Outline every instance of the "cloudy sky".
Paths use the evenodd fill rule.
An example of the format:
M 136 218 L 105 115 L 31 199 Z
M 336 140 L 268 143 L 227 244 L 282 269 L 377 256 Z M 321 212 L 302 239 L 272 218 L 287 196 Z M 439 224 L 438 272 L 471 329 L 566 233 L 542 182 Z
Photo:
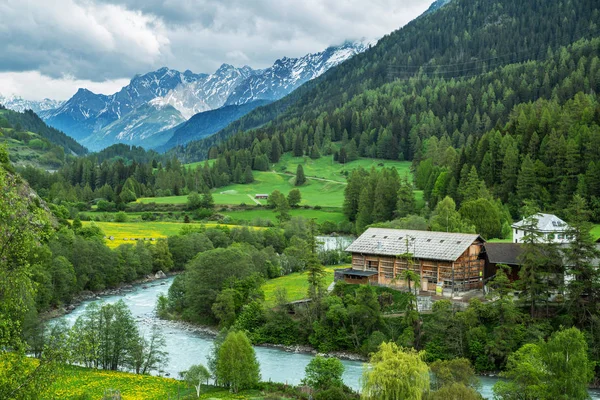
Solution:
M 283 56 L 296 57 L 350 40 L 365 38 L 378 38 L 402 26 L 426 10 L 433 0 L 1 0 L 0 5 L 0 95 L 18 95 L 35 101 L 44 98 L 67 99 L 81 86 L 96 92 L 110 94 L 127 84 L 131 76 L 166 66 L 183 71 L 188 69 L 194 72 L 214 72 L 222 63 L 259 68 L 267 67 Z

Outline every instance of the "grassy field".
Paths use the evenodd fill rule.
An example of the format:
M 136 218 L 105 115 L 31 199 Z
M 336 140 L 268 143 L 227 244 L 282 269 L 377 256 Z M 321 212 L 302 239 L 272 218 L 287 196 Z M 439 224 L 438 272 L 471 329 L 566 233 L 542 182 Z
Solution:
M 318 224 L 327 221 L 338 223 L 347 220 L 339 208 L 333 208 L 331 209 L 318 210 L 310 209 L 293 209 L 289 212 L 292 217 L 299 216 L 310 219 L 315 219 Z M 267 219 L 275 224 L 279 222 L 276 217 L 277 215 L 273 210 L 262 208 L 257 209 L 226 211 L 219 212 L 219 213 L 230 217 L 234 220 L 242 222 L 243 221 L 251 222 L 257 219 L 265 220 Z
M 233 184 L 213 190 L 213 196 L 215 204 L 230 205 L 248 204 L 249 205 L 256 204 L 254 198 L 255 194 L 269 194 L 275 190 L 279 190 L 286 195 L 291 190 L 295 188 L 294 183 L 294 177 L 283 174 L 268 172 L 258 172 L 254 171 L 255 182 L 251 184 Z M 306 205 L 326 207 L 341 207 L 343 203 L 343 195 L 345 184 L 336 182 L 326 182 L 309 179 L 307 183 L 299 188 L 302 194 L 302 205 Z M 167 197 L 143 198 L 136 200 L 141 203 L 174 204 L 183 204 L 187 202 L 187 196 L 171 196 Z M 258 200 L 260 204 L 266 205 L 266 201 Z
M 276 300 L 276 291 L 280 288 L 286 289 L 288 301 L 294 301 L 304 299 L 307 295 L 308 285 L 307 276 L 307 272 L 302 272 L 300 273 L 295 273 L 269 280 L 263 284 L 261 288 L 265 295 L 265 300 L 266 304 L 271 306 L 275 304 Z M 328 286 L 333 282 L 334 274 L 334 269 L 344 268 L 348 268 L 350 265 L 341 265 L 333 267 L 326 267 L 327 274 L 325 280 L 325 285 Z
M 403 161 L 404 162 L 387 160 L 369 159 L 364 158 L 344 164 L 335 163 L 332 156 L 325 156 L 315 160 L 305 157 L 293 157 L 291 153 L 286 153 L 281 158 L 279 162 L 275 164 L 273 169 L 278 172 L 289 172 L 295 174 L 298 165 L 302 164 L 304 172 L 307 177 L 314 177 L 342 182 L 346 183 L 346 177 L 345 173 L 360 167 L 367 169 L 374 167 L 378 169 L 384 167 L 392 167 L 396 168 L 401 176 L 412 173 L 410 171 L 411 162 Z
M 42 400 L 74 399 L 81 400 L 88 400 L 102 399 L 107 391 L 119 391 L 122 400 L 156 400 L 179 399 L 197 399 L 195 389 L 186 387 L 184 383 L 175 379 L 143 375 L 139 375 L 122 372 L 97 370 L 78 367 L 67 366 L 59 377 L 52 385 L 49 392 L 41 397 Z M 214 399 L 231 400 L 246 399 L 261 400 L 265 399 L 265 394 L 257 390 L 250 390 L 242 391 L 236 394 L 230 393 L 228 389 L 210 386 L 203 386 L 201 390 L 200 399 Z
M 96 224 L 104 233 L 108 237 L 113 236 L 114 240 L 105 239 L 108 247 L 115 248 L 122 244 L 132 243 L 131 239 L 136 238 L 152 238 L 157 239 L 177 235 L 183 227 L 195 226 L 199 227 L 203 225 L 206 227 L 227 226 L 231 228 L 239 227 L 234 225 L 227 225 L 212 223 L 201 224 L 197 223 L 193 223 L 185 224 L 181 222 L 126 222 L 122 223 L 112 222 L 97 222 L 81 221 L 84 226 L 92 223 Z M 125 242 L 125 238 L 130 239 Z

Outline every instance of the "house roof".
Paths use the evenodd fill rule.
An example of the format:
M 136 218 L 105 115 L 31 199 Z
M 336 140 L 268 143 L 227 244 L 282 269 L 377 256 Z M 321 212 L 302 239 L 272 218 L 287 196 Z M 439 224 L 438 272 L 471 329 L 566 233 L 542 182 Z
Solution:
M 369 228 L 345 250 L 354 253 L 395 256 L 407 253 L 411 253 L 414 258 L 449 261 L 455 261 L 475 241 L 484 241 L 479 235 L 475 234 L 454 233 L 376 228 Z
M 541 232 L 563 232 L 569 229 L 568 224 L 561 219 L 554 215 L 549 214 L 540 213 L 536 215 L 537 221 L 537 230 Z M 513 228 L 520 228 L 527 224 L 525 219 L 524 219 L 518 222 L 517 222 L 512 225 Z
M 376 271 L 369 271 L 357 270 L 350 268 L 348 268 L 341 271 L 345 276 L 348 275 L 354 276 L 369 277 L 378 274 L 378 272 Z
M 519 258 L 523 251 L 521 244 L 511 243 L 485 243 L 484 245 L 486 254 L 489 262 L 493 264 L 521 265 Z M 569 248 L 570 244 L 563 243 L 558 245 L 558 249 L 562 251 Z M 591 265 L 600 266 L 600 259 L 591 259 Z M 563 253 L 563 264 L 568 266 L 568 262 Z M 596 250 L 600 252 L 600 244 L 596 244 Z
M 485 243 L 484 247 L 488 259 L 490 263 L 495 264 L 520 265 L 519 257 L 522 253 L 522 248 L 520 244 L 514 243 Z

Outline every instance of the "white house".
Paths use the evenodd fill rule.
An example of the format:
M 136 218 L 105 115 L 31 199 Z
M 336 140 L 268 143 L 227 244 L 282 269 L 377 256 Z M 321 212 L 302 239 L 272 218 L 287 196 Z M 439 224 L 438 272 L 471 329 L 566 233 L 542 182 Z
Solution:
M 551 214 L 540 213 L 536 215 L 537 221 L 537 227 L 534 231 L 540 235 L 540 240 L 543 241 L 558 243 L 569 243 L 572 238 L 567 232 L 569 228 L 568 224 L 556 216 Z M 527 225 L 526 220 L 522 220 L 512 225 L 514 243 L 523 243 L 524 237 L 529 233 L 523 227 Z

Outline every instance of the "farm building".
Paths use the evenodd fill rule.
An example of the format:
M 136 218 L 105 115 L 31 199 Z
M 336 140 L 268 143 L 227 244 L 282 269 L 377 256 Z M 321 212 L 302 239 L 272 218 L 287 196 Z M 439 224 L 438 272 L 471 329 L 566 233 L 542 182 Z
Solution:
M 522 220 L 512 225 L 513 233 L 513 239 L 515 243 L 521 243 L 524 241 L 524 237 L 532 231 L 539 235 L 541 240 L 556 243 L 566 243 L 570 242 L 572 238 L 567 232 L 570 229 L 567 223 L 554 215 L 550 214 L 539 213 L 535 217 L 537 221 L 535 230 L 532 230 L 527 227 L 527 220 Z
M 345 250 L 352 254 L 352 268 L 336 271 L 338 279 L 342 279 L 349 283 L 367 283 L 406 288 L 407 284 L 403 277 L 404 271 L 411 270 L 419 276 L 422 291 L 435 291 L 438 286 L 454 291 L 464 291 L 482 288 L 483 283 L 484 261 L 482 250 L 484 240 L 477 234 L 452 233 L 374 228 L 369 228 Z
M 255 194 L 255 199 L 260 200 L 267 200 L 269 196 L 268 194 Z

